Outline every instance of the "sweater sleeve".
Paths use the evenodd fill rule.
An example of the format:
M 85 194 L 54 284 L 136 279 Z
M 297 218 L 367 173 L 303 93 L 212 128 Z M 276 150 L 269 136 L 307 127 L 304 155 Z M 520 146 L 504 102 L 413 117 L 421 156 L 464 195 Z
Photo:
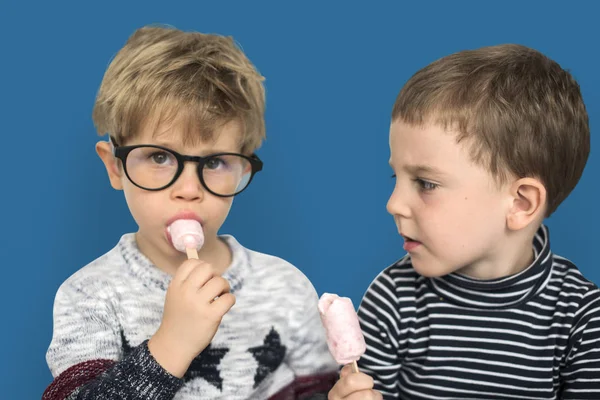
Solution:
M 572 328 L 570 341 L 572 345 L 561 371 L 562 387 L 562 400 L 588 399 L 600 399 L 600 291 L 598 288 L 590 291 L 583 296 L 580 306 L 575 315 L 575 323 Z
M 295 399 L 313 398 L 320 394 L 325 395 L 331 388 L 337 379 L 338 375 L 338 367 L 328 350 L 325 331 L 321 321 L 317 306 L 318 302 L 318 296 L 312 284 L 306 277 L 298 280 L 299 286 L 297 308 L 290 322 L 292 335 L 290 342 L 294 344 L 287 356 L 287 363 L 295 373 L 294 390 Z
M 46 356 L 48 365 L 54 377 L 54 381 L 47 387 L 42 400 L 83 399 L 172 399 L 179 388 L 183 385 L 183 381 L 171 375 L 156 362 L 148 350 L 146 341 L 133 348 L 124 356 L 121 332 L 116 314 L 112 309 L 107 298 L 99 293 L 91 294 L 67 281 L 60 288 L 55 299 L 53 337 Z

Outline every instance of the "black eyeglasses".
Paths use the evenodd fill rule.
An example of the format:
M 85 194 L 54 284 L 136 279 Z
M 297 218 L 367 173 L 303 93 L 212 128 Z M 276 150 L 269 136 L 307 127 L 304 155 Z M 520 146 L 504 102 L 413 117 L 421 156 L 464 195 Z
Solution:
M 114 147 L 114 156 L 122 161 L 123 167 L 126 175 L 133 184 L 140 188 L 151 191 L 159 191 L 171 186 L 179 177 L 183 171 L 185 162 L 198 162 L 197 171 L 199 179 L 204 188 L 215 196 L 224 197 L 229 197 L 237 195 L 247 188 L 256 173 L 262 170 L 263 162 L 255 155 L 248 156 L 236 153 L 216 153 L 204 157 L 183 155 L 165 147 L 154 145 L 145 145 L 119 146 L 112 136 L 110 139 Z

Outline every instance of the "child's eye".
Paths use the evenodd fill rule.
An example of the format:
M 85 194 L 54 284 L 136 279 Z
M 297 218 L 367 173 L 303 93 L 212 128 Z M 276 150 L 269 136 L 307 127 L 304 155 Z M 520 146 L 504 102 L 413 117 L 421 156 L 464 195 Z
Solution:
M 163 151 L 158 151 L 149 155 L 149 159 L 154 163 L 158 165 L 164 165 L 168 163 L 174 159 L 173 155 L 167 152 Z
M 226 163 L 224 159 L 215 157 L 210 159 L 206 161 L 205 166 L 205 168 L 212 170 L 216 170 L 216 169 L 225 167 Z
M 414 179 L 414 180 L 418 185 L 421 190 L 425 192 L 434 190 L 435 189 L 439 187 L 439 185 L 419 178 Z

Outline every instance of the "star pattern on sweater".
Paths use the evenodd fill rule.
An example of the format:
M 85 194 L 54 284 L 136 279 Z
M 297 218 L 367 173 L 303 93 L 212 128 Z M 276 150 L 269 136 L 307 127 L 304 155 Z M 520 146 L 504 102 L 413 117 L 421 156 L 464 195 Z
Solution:
M 248 350 L 254 357 L 258 363 L 257 370 L 254 379 L 254 389 L 266 378 L 266 376 L 276 370 L 282 364 L 286 351 L 286 347 L 282 345 L 280 336 L 274 328 L 272 327 L 270 331 L 266 336 L 261 346 L 252 347 Z
M 120 332 L 122 347 L 124 357 L 131 353 L 133 350 L 133 348 L 125 336 L 123 329 Z
M 218 348 L 214 347 L 210 344 L 195 358 L 194 358 L 183 378 L 186 383 L 196 378 L 201 378 L 203 379 L 220 390 L 222 390 L 223 380 L 220 374 L 219 367 L 222 359 L 229 350 L 227 347 Z M 129 354 L 133 349 L 129 342 L 125 336 L 123 331 L 121 331 L 122 346 L 124 355 Z
M 212 347 L 212 344 L 208 344 L 210 345 L 206 348 L 193 360 L 184 376 L 184 381 L 187 382 L 198 377 L 203 379 L 220 390 L 222 390 L 223 379 L 222 378 L 218 367 L 222 359 L 229 350 L 227 347 L 220 348 Z

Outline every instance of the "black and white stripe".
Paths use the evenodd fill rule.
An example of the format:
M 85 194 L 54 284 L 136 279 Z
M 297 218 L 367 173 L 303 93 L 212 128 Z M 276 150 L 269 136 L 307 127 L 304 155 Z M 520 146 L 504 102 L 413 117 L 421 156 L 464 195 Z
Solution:
M 382 272 L 370 286 L 360 305 L 359 316 L 367 345 L 367 352 L 359 362 L 361 369 L 372 376 L 385 399 L 600 399 L 600 289 L 582 276 L 572 262 L 551 253 L 547 228 L 542 226 L 533 242 L 537 258 L 530 267 L 516 275 L 491 281 L 479 281 L 455 274 L 439 278 L 425 278 L 415 273 L 408 255 Z

